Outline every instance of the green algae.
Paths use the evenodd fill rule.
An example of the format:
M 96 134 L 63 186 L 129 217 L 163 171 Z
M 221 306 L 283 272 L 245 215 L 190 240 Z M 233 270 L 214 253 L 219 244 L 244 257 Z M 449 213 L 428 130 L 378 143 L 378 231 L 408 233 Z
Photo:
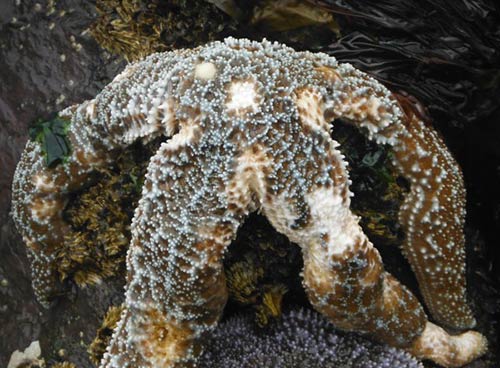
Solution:
M 30 138 L 40 144 L 46 163 L 48 167 L 54 167 L 65 160 L 69 155 L 71 151 L 71 146 L 67 136 L 70 121 L 56 115 L 48 120 L 39 119 L 33 124 L 29 131 Z

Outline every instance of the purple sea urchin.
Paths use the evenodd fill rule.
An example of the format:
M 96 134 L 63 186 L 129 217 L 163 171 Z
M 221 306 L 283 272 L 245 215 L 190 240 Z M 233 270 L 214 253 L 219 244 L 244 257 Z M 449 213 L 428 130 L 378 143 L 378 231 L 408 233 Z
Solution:
M 289 311 L 283 314 L 282 318 L 264 330 L 256 330 L 251 315 L 235 316 L 222 323 L 211 333 L 206 345 L 207 349 L 201 356 L 199 364 L 200 368 L 226 368 L 230 367 L 251 368 L 257 367 L 282 368 L 393 368 L 423 368 L 422 364 L 404 350 L 375 343 L 363 337 L 350 333 L 339 333 L 330 322 L 318 313 L 307 309 Z

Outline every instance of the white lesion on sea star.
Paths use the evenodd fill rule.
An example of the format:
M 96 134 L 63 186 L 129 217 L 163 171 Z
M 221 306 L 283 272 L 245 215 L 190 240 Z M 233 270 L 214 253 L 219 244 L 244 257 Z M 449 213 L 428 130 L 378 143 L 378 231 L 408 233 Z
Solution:
M 54 256 L 68 227 L 61 215 L 68 195 L 82 187 L 96 166 L 110 165 L 118 151 L 138 140 L 145 142 L 161 134 L 169 138 L 150 160 L 141 197 L 131 227 L 132 239 L 127 258 L 127 283 L 125 309 L 101 364 L 101 368 L 191 367 L 199 353 L 202 334 L 215 326 L 228 299 L 221 258 L 247 213 L 260 209 L 277 230 L 285 234 L 302 248 L 304 259 L 304 286 L 314 307 L 329 317 L 339 328 L 367 333 L 377 340 L 404 347 L 421 358 L 428 358 L 446 366 L 460 366 L 482 354 L 487 346 L 483 336 L 470 331 L 453 337 L 429 321 L 416 297 L 383 269 L 381 258 L 358 224 L 358 218 L 351 212 L 348 168 L 339 146 L 330 136 L 329 122 L 340 117 L 361 128 L 371 140 L 393 147 L 395 165 L 412 186 L 399 215 L 406 237 L 403 249 L 417 276 L 427 305 L 438 322 L 465 329 L 475 322 L 465 300 L 463 233 L 465 191 L 460 171 L 438 134 L 424 124 L 415 112 L 401 104 L 386 88 L 365 74 L 324 54 L 300 53 L 277 43 L 229 39 L 199 48 L 153 55 L 129 67 L 95 98 L 59 113 L 72 121 L 67 135 L 73 149 L 65 163 L 49 170 L 45 165 L 39 145 L 28 141 L 13 182 L 13 217 L 29 248 L 35 292 L 43 303 L 53 294 L 56 276 L 53 266 Z M 42 183 L 49 179 L 58 190 Z
M 246 114 L 258 111 L 259 106 L 263 99 L 255 81 L 250 79 L 248 80 L 235 80 L 230 83 L 227 95 L 226 109 L 229 114 L 233 114 L 240 118 L 245 114 Z

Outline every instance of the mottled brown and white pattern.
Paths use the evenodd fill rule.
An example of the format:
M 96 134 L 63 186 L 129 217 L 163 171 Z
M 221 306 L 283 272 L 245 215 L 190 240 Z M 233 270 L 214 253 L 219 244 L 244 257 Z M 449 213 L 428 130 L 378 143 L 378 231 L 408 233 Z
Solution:
M 324 54 L 297 52 L 281 44 L 230 39 L 194 49 L 152 55 L 144 60 L 130 65 L 94 99 L 62 111 L 60 115 L 71 120 L 68 136 L 73 151 L 65 163 L 50 169 L 45 166 L 40 147 L 30 140 L 18 166 L 13 185 L 13 217 L 28 246 L 33 268 L 33 283 L 39 299 L 46 304 L 54 293 L 55 277 L 51 263 L 68 227 L 61 216 L 68 194 L 82 186 L 95 167 L 111 164 L 116 153 L 137 140 L 147 141 L 163 134 L 168 138 L 151 159 L 140 201 L 132 223 L 132 239 L 127 258 L 128 273 L 125 308 L 102 363 L 101 368 L 192 367 L 200 353 L 204 333 L 215 326 L 228 299 L 221 259 L 238 228 L 251 211 L 260 210 L 279 231 L 301 246 L 304 258 L 303 283 L 313 306 L 341 329 L 369 334 L 376 340 L 403 347 L 422 358 L 429 358 L 445 366 L 461 366 L 482 354 L 487 349 L 484 337 L 473 331 L 454 336 L 429 321 L 416 297 L 384 270 L 379 254 L 363 232 L 351 210 L 347 165 L 338 145 L 330 136 L 330 123 L 339 117 L 353 123 L 375 141 L 393 147 L 395 165 L 412 186 L 399 215 L 406 237 L 403 249 L 418 278 L 422 293 L 434 319 L 441 324 L 465 330 L 474 326 L 474 319 L 465 299 L 464 250 L 464 186 L 460 169 L 435 131 L 422 122 L 414 112 L 405 111 L 387 89 L 367 75 Z

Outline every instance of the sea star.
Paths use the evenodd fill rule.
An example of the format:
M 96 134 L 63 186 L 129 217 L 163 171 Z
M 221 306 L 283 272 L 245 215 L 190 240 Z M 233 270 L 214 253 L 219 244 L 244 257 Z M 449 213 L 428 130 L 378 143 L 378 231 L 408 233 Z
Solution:
M 70 121 L 67 137 L 73 149 L 63 164 L 48 169 L 38 144 L 29 140 L 16 171 L 13 186 L 13 217 L 28 247 L 33 269 L 33 282 L 38 298 L 46 304 L 56 282 L 49 266 L 68 228 L 62 216 L 68 194 L 83 186 L 94 168 L 112 163 L 116 153 L 138 140 L 148 141 L 163 134 L 168 139 L 151 159 L 138 206 L 132 224 L 132 240 L 127 256 L 127 282 L 125 308 L 100 367 L 192 367 L 200 353 L 202 336 L 218 322 L 227 298 L 222 261 L 225 250 L 248 213 L 260 210 L 277 230 L 301 246 L 304 260 L 303 284 L 314 307 L 329 318 L 338 328 L 359 332 L 445 366 L 461 366 L 485 352 L 486 339 L 472 330 L 453 337 L 428 320 L 418 300 L 384 269 L 378 252 L 366 237 L 351 210 L 347 164 L 330 134 L 330 122 L 340 117 L 361 128 L 372 140 L 392 147 L 395 166 L 412 186 L 400 212 L 400 221 L 406 234 L 403 250 L 417 276 L 424 299 L 433 317 L 440 323 L 460 329 L 473 328 L 475 321 L 465 301 L 464 250 L 464 187 L 461 171 L 438 134 L 373 78 L 324 54 L 297 52 L 281 44 L 228 38 L 202 47 L 152 55 L 137 63 L 131 64 L 93 99 L 63 110 L 59 116 Z

